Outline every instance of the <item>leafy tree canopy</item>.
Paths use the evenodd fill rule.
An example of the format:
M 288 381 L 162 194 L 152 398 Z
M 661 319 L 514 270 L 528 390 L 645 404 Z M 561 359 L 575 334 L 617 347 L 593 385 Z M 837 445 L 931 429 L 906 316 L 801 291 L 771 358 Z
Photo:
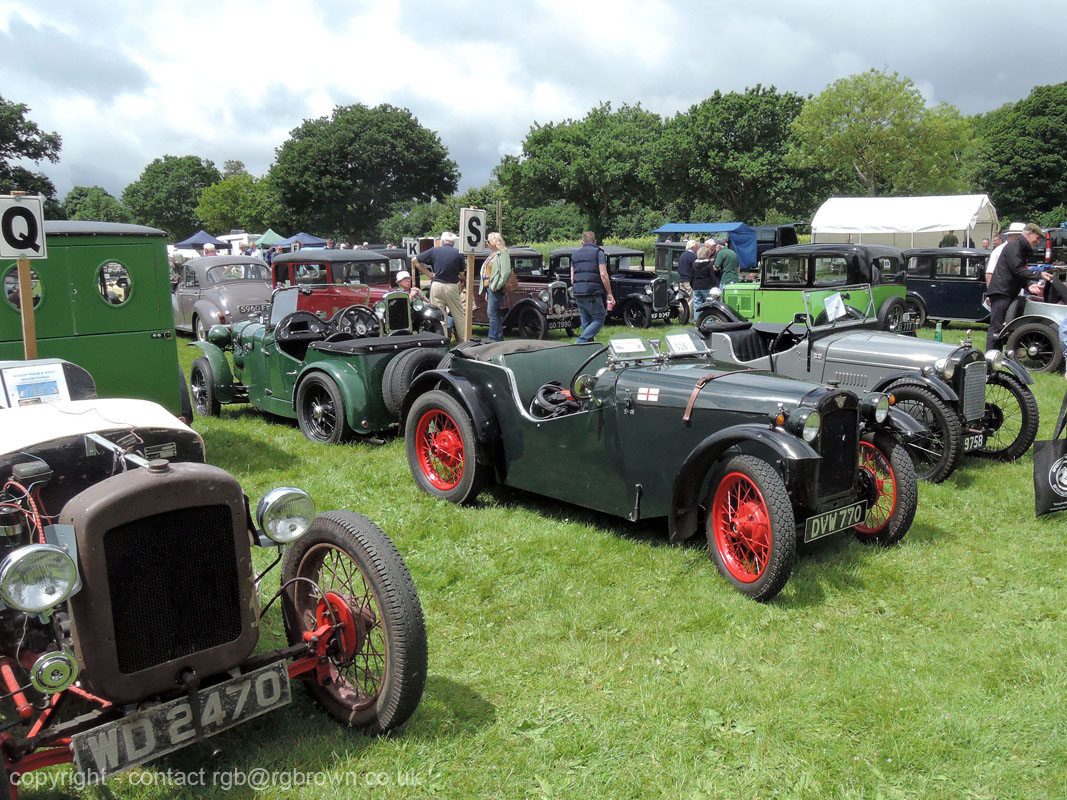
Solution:
M 266 179 L 257 179 L 246 172 L 239 171 L 204 189 L 195 212 L 197 216 L 209 230 L 224 232 L 235 229 L 260 232 L 279 223 L 283 216 L 277 193 L 272 183 Z M 228 166 L 234 162 L 225 162 Z
M 137 222 L 163 229 L 174 239 L 184 239 L 203 226 L 195 213 L 201 194 L 205 188 L 219 181 L 221 177 L 212 161 L 190 155 L 179 157 L 166 155 L 152 161 L 144 170 L 139 178 L 124 189 L 122 200 L 133 214 Z
M 62 208 L 66 218 L 73 220 L 86 220 L 128 223 L 133 221 L 132 214 L 121 202 L 101 187 L 97 186 L 75 186 L 67 194 L 63 201 Z
M 397 203 L 447 197 L 458 188 L 458 168 L 435 132 L 423 127 L 409 111 L 384 104 L 373 108 L 360 104 L 336 107 L 331 117 L 304 121 L 278 149 L 269 175 L 276 188 L 290 227 L 342 238 L 369 238 Z
M 33 171 L 12 162 L 23 159 L 39 164 L 45 160 L 54 163 L 58 162 L 62 140 L 58 133 L 42 131 L 37 124 L 26 118 L 29 108 L 24 104 L 9 101 L 0 96 L 0 193 L 6 194 L 14 190 L 25 191 L 30 194 L 39 194 L 45 197 L 45 216 L 49 218 L 62 218 L 62 212 L 55 197 L 55 186 L 43 173 Z

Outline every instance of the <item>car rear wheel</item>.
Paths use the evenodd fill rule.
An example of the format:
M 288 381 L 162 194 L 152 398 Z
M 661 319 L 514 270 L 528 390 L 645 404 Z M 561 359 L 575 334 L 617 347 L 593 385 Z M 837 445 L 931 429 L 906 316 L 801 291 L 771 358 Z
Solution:
M 198 341 L 207 341 L 207 329 L 201 317 L 197 316 L 194 316 L 192 325 L 195 338 Z
M 899 297 L 890 297 L 883 302 L 878 312 L 878 319 L 880 328 L 890 332 L 898 332 L 900 324 L 906 309 L 903 299 Z
M 859 467 L 865 481 L 868 506 L 864 522 L 854 527 L 855 537 L 862 542 L 889 546 L 901 540 L 911 527 L 917 504 L 917 482 L 913 465 L 903 445 L 884 432 L 864 435 L 860 443 Z
M 1051 325 L 1035 322 L 1021 325 L 1009 334 L 1005 349 L 1024 367 L 1031 372 L 1052 372 L 1057 370 L 1062 360 L 1062 349 L 1059 342 L 1057 332 Z
M 302 381 L 296 392 L 296 408 L 299 427 L 308 440 L 325 444 L 336 444 L 346 439 L 349 431 L 346 419 L 344 400 L 339 388 L 333 380 L 324 374 L 312 374 Z
M 1032 391 L 1013 376 L 1003 371 L 996 371 L 987 378 L 985 412 L 981 425 L 986 435 L 985 446 L 976 451 L 978 455 L 1004 461 L 1012 461 L 1022 456 L 1034 442 L 1039 428 L 1039 410 Z
M 344 724 L 371 734 L 384 733 L 402 724 L 415 711 L 424 690 L 427 670 L 427 642 L 423 614 L 411 576 L 392 542 L 373 522 L 353 512 L 336 511 L 318 515 L 310 531 L 287 548 L 282 565 L 283 617 L 287 639 L 292 646 L 304 642 L 305 633 L 333 623 L 326 662 L 310 674 L 308 690 L 332 717 Z
M 622 312 L 623 320 L 628 327 L 633 328 L 648 328 L 651 323 L 651 312 L 648 306 L 642 302 L 635 300 L 627 302 L 623 307 Z
M 428 494 L 460 505 L 476 498 L 489 466 L 478 463 L 478 447 L 473 425 L 465 409 L 450 395 L 438 389 L 418 396 L 412 404 L 406 420 L 406 451 L 409 468 L 417 485 Z
M 412 349 L 400 353 L 388 363 L 383 374 L 382 387 L 382 397 L 388 413 L 395 418 L 399 418 L 402 408 L 404 398 L 415 377 L 424 372 L 437 368 L 442 358 L 442 353 L 430 350 Z
M 547 317 L 533 306 L 529 305 L 520 310 L 517 327 L 520 338 L 531 339 L 543 339 L 547 336 L 548 326 Z
M 709 550 L 718 569 L 738 591 L 757 600 L 769 600 L 783 588 L 789 577 L 796 557 L 796 535 L 793 511 L 785 485 L 780 476 L 764 460 L 748 455 L 738 455 L 727 462 L 718 481 L 709 491 L 706 531 Z
M 191 366 L 190 385 L 194 413 L 200 416 L 218 416 L 222 407 L 216 397 L 213 371 L 209 361 L 206 357 L 197 357 Z
M 918 386 L 902 385 L 889 387 L 896 399 L 895 407 L 904 411 L 913 417 L 927 429 L 925 433 L 910 440 L 905 445 L 913 463 L 917 479 L 937 483 L 942 482 L 955 470 L 961 456 L 962 424 L 959 414 L 929 390 Z
M 927 321 L 927 317 L 925 305 L 922 301 L 912 297 L 907 297 L 904 302 L 905 306 L 905 311 L 913 313 L 916 323 L 916 328 L 920 328 L 924 327 Z

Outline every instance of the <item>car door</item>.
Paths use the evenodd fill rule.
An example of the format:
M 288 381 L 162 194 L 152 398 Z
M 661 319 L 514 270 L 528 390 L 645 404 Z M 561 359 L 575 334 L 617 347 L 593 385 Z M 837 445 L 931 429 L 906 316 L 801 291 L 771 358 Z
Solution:
M 182 279 L 178 291 L 178 303 L 180 319 L 180 323 L 183 328 L 191 328 L 191 319 L 194 307 L 200 296 L 200 288 L 199 279 L 196 268 L 187 264 L 183 266 Z
M 907 292 L 914 293 L 921 297 L 926 306 L 928 316 L 936 316 L 944 311 L 934 311 L 940 308 L 942 299 L 938 289 L 938 282 L 933 279 L 933 273 L 935 257 L 927 254 L 909 255 L 905 268 L 905 283 Z
M 985 316 L 986 312 L 980 304 L 985 291 L 984 267 L 980 268 L 974 261 L 959 255 L 937 257 L 934 264 L 936 311 L 928 308 L 928 316 L 972 320 Z

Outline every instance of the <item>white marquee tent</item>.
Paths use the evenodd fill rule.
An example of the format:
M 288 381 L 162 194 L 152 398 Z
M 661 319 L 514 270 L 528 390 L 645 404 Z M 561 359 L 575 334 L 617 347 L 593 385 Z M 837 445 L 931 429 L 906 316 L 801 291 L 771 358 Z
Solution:
M 982 238 L 990 238 L 999 228 L 997 213 L 988 194 L 909 197 L 855 198 L 831 198 L 820 207 L 811 222 L 813 242 L 848 242 L 891 245 L 902 248 L 921 247 L 936 247 L 947 231 L 954 231 L 963 246 L 968 236 L 979 247 Z

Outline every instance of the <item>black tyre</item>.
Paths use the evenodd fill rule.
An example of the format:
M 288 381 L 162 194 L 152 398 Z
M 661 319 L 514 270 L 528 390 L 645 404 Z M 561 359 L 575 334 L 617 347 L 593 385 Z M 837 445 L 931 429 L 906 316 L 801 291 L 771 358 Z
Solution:
M 546 315 L 532 305 L 527 305 L 520 310 L 517 325 L 519 337 L 527 339 L 545 339 L 548 331 L 548 323 Z
M 473 425 L 465 409 L 450 395 L 438 389 L 419 396 L 413 403 L 406 418 L 406 451 L 409 468 L 419 488 L 436 497 L 460 504 L 473 501 L 487 477 L 488 465 L 478 463 L 478 446 Z
M 986 436 L 985 447 L 975 451 L 978 455 L 1004 461 L 1012 461 L 1022 456 L 1034 442 L 1039 428 L 1039 412 L 1037 403 L 1029 387 L 1025 386 L 1013 376 L 1003 371 L 996 371 L 987 378 L 985 412 L 981 425 Z
M 622 309 L 622 315 L 624 323 L 631 328 L 648 328 L 651 323 L 651 312 L 648 306 L 644 303 L 638 300 L 632 300 L 625 303 Z
M 353 512 L 335 511 L 318 515 L 310 531 L 286 549 L 281 571 L 284 630 L 291 646 L 304 642 L 303 634 L 335 619 L 337 623 L 328 651 L 326 675 L 307 680 L 309 691 L 330 715 L 343 724 L 371 734 L 387 733 L 409 719 L 421 699 L 427 675 L 427 642 L 423 614 L 411 576 L 392 542 L 374 523 Z
M 441 361 L 443 355 L 439 352 L 417 349 L 412 349 L 400 353 L 387 364 L 383 374 L 382 387 L 383 401 L 388 412 L 392 417 L 399 418 L 402 408 L 404 398 L 415 377 L 424 372 L 436 369 Z
M 193 317 L 192 326 L 194 336 L 197 341 L 207 341 L 207 333 L 208 329 L 199 315 Z
M 1004 324 L 1007 325 L 1021 316 L 1025 310 L 1026 304 L 1026 298 L 1021 296 L 1012 300 L 1005 313 Z
M 709 309 L 700 312 L 697 316 L 697 321 L 696 325 L 697 329 L 703 332 L 707 332 L 709 326 L 719 323 L 727 323 L 737 321 L 732 319 L 724 312 L 718 309 Z
M 320 373 L 313 373 L 302 381 L 296 390 L 296 408 L 299 427 L 307 439 L 324 444 L 336 444 L 346 439 L 350 431 L 347 424 L 344 401 L 340 389 L 330 377 Z
M 903 299 L 896 297 L 890 297 L 883 302 L 878 312 L 878 319 L 880 328 L 890 332 L 897 332 L 904 313 L 906 309 Z
M 179 365 L 178 370 L 178 380 L 181 417 L 185 420 L 187 424 L 191 424 L 194 419 L 194 411 L 192 404 L 189 384 L 186 383 L 183 371 Z
M 1030 372 L 1054 372 L 1059 368 L 1063 355 L 1057 331 L 1053 326 L 1037 322 L 1022 324 L 1009 334 L 1005 350 Z
M 927 321 L 926 307 L 922 300 L 914 297 L 906 297 L 904 301 L 906 311 L 910 312 L 914 315 L 917 329 L 925 326 Z
M 706 504 L 707 510 L 706 533 L 710 554 L 720 572 L 741 593 L 760 601 L 771 599 L 784 587 L 791 573 L 796 556 L 796 532 L 792 507 L 785 485 L 778 473 L 765 462 L 753 456 L 740 455 L 729 459 L 710 488 Z
M 962 454 L 962 423 L 960 415 L 932 392 L 920 386 L 902 385 L 889 387 L 896 399 L 895 407 L 906 412 L 926 427 L 927 431 L 924 435 L 908 441 L 905 446 L 913 463 L 917 479 L 939 484 L 954 471 Z
M 688 325 L 692 317 L 692 313 L 689 305 L 687 301 L 682 301 L 677 304 L 677 325 L 684 326 Z
M 197 357 L 191 367 L 190 385 L 192 404 L 195 413 L 204 417 L 220 415 L 221 405 L 216 396 L 213 371 L 209 361 L 206 357 Z
M 862 436 L 860 444 L 859 468 L 863 471 L 868 494 L 868 507 L 865 521 L 854 528 L 855 535 L 861 542 L 888 546 L 901 540 L 911 527 L 917 506 L 917 482 L 914 469 L 904 446 L 886 433 L 878 432 Z

